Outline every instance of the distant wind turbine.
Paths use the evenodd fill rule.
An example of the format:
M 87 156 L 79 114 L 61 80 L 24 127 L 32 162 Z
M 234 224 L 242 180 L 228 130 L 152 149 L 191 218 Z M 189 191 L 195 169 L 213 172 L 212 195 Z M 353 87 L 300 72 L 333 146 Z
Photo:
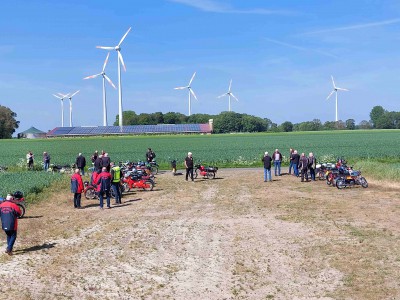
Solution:
M 103 78 L 103 126 L 108 126 L 107 121 L 107 117 L 106 98 L 106 87 L 105 80 L 107 80 L 111 86 L 115 89 L 116 89 L 115 85 L 113 83 L 107 75 L 106 76 L 105 70 L 108 60 L 110 53 L 108 53 L 104 63 L 103 68 L 101 73 L 89 76 L 84 78 L 84 79 L 88 79 L 95 78 L 101 75 Z
M 188 91 L 189 97 L 188 95 L 189 103 L 189 117 L 191 114 L 191 95 L 193 95 L 196 100 L 198 100 L 194 92 L 191 87 L 191 83 L 192 83 L 194 78 L 196 74 L 196 72 L 195 71 L 192 77 L 187 86 L 173 88 L 176 90 L 179 90 L 188 89 L 189 93 Z
M 122 94 L 121 73 L 121 63 L 123 67 L 126 72 L 126 69 L 122 55 L 120 51 L 121 51 L 121 47 L 120 47 L 122 43 L 132 28 L 130 27 L 126 33 L 123 36 L 117 46 L 113 47 L 97 46 L 97 48 L 98 48 L 106 50 L 116 50 L 118 55 L 118 80 L 119 84 L 118 88 L 119 102 L 119 126 L 122 127 L 123 123 L 123 119 Z
M 70 108 L 70 113 L 69 117 L 70 121 L 69 124 L 70 122 L 70 127 L 72 127 L 72 97 L 76 95 L 80 90 L 77 91 L 71 95 L 68 96 L 68 93 L 67 95 L 69 100 Z
M 54 94 L 52 95 L 55 97 L 61 100 L 61 127 L 64 127 L 64 109 L 63 100 L 67 98 L 68 96 L 68 94 L 64 95 L 65 94 L 58 93 L 58 95 Z
M 326 99 L 328 100 L 335 92 L 336 96 L 335 94 L 336 98 L 336 120 L 335 120 L 337 123 L 338 119 L 338 90 L 343 91 L 349 91 L 348 89 L 340 88 L 335 85 L 334 79 L 332 75 L 331 76 L 332 80 L 333 88 L 332 92 L 330 93 Z
M 228 96 L 229 100 L 228 111 L 231 111 L 231 97 L 232 97 L 237 101 L 239 101 L 237 97 L 235 96 L 234 95 L 231 91 L 232 82 L 232 78 L 229 85 L 229 87 L 228 92 L 224 94 L 217 97 L 217 98 L 221 98 L 225 96 Z

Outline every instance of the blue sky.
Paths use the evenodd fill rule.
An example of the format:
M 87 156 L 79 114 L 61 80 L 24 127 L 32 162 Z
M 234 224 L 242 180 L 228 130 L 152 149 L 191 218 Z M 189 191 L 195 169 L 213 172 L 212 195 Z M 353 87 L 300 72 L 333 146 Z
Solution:
M 234 111 L 268 118 L 279 124 L 285 121 L 296 123 L 317 118 L 323 122 L 335 119 L 335 100 L 325 100 L 332 88 L 330 75 L 334 75 L 337 85 L 350 90 L 339 94 L 339 119 L 368 120 L 372 106 L 382 105 L 385 109 L 399 111 L 400 19 L 400 1 L 385 0 L 324 1 L 320 0 L 290 1 L 257 0 L 253 1 L 215 0 L 83 1 L 79 0 L 57 1 L 4 1 L 0 14 L 0 104 L 9 107 L 17 113 L 21 131 L 33 126 L 45 131 L 61 125 L 61 103 L 51 94 L 81 91 L 73 99 L 73 126 L 102 125 L 102 79 L 81 80 L 86 76 L 100 73 L 107 51 L 96 49 L 97 45 L 114 46 L 131 25 L 132 29 L 122 45 L 122 53 L 127 69 L 122 75 L 123 89 L 123 108 L 138 113 L 160 111 L 164 113 L 172 111 L 188 114 L 187 92 L 172 89 L 187 84 L 194 71 L 198 71 L 192 86 L 199 100 L 192 102 L 192 113 L 217 114 L 228 109 L 228 100 L 215 98 L 227 91 L 230 79 L 233 79 L 232 91 L 241 101 L 231 103 Z M 108 123 L 113 122 L 118 111 L 118 92 L 107 85 Z M 117 86 L 117 56 L 113 50 L 105 72 Z M 65 125 L 69 124 L 68 102 L 65 102 Z

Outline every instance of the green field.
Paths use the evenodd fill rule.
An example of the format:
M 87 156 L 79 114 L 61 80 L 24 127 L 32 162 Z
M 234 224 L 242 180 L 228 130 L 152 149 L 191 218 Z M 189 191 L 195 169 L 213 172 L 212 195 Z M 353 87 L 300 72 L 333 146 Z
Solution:
M 49 152 L 53 163 L 60 164 L 73 163 L 78 153 L 81 152 L 89 159 L 94 150 L 106 150 L 113 161 L 133 161 L 144 160 L 146 148 L 151 147 L 156 152 L 158 161 L 164 168 L 168 168 L 168 163 L 172 158 L 182 162 L 188 150 L 193 152 L 194 158 L 208 164 L 216 164 L 220 166 L 261 166 L 260 159 L 265 151 L 273 152 L 275 148 L 280 149 L 283 155 L 287 157 L 289 148 L 293 147 L 300 152 L 313 152 L 319 161 L 342 156 L 352 161 L 363 159 L 377 159 L 381 161 L 400 162 L 399 154 L 400 130 L 359 130 L 355 131 L 307 132 L 285 133 L 208 135 L 180 135 L 113 137 L 70 138 L 30 140 L 0 140 L 2 152 L 0 158 L 0 165 L 13 166 L 24 160 L 26 154 L 30 149 L 36 156 L 36 161 L 41 162 L 43 150 Z

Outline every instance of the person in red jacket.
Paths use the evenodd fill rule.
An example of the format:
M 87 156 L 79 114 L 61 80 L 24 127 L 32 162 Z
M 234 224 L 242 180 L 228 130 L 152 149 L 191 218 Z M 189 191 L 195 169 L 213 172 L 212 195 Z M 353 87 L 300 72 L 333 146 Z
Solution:
M 74 193 L 74 207 L 80 209 L 81 207 L 81 195 L 84 189 L 84 187 L 82 179 L 80 173 L 80 169 L 77 168 L 71 178 L 71 192 Z
M 111 182 L 112 178 L 111 174 L 108 172 L 106 167 L 102 167 L 102 172 L 98 175 L 96 184 L 97 184 L 99 189 L 99 193 L 100 209 L 103 209 L 103 199 L 105 193 L 107 204 L 107 208 L 109 209 L 111 208 L 110 199 Z
M 21 216 L 21 210 L 16 204 L 12 202 L 13 196 L 8 194 L 5 201 L 0 204 L 0 216 L 2 223 L 2 228 L 5 232 L 7 236 L 7 247 L 5 252 L 10 255 L 12 254 L 13 247 L 17 237 L 18 217 Z

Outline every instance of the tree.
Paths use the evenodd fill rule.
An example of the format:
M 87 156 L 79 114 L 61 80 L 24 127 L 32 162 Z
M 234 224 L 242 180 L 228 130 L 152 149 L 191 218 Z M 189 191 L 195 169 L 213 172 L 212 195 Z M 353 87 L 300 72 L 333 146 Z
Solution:
M 281 130 L 284 132 L 289 132 L 293 131 L 293 124 L 291 122 L 287 121 L 283 123 L 280 126 Z
M 355 121 L 354 119 L 348 119 L 348 121 L 347 119 L 345 123 L 346 125 L 346 129 L 350 130 L 354 130 L 356 128 Z
M 336 122 L 334 121 L 326 121 L 323 126 L 324 130 L 335 130 L 336 128 Z
M 242 131 L 242 119 L 240 114 L 239 113 L 231 112 L 223 112 L 216 116 L 216 117 L 214 121 L 214 132 L 219 133 L 240 132 Z
M 377 128 L 376 125 L 380 117 L 381 118 L 385 113 L 385 111 L 383 107 L 381 106 L 374 106 L 370 113 L 370 117 L 372 124 L 374 128 Z
M 2 106 L 0 104 L 0 139 L 8 139 L 12 138 L 12 135 L 19 126 L 20 121 L 16 121 L 17 114 L 11 111 L 8 107 Z
M 358 124 L 359 129 L 371 129 L 372 127 L 371 123 L 370 122 L 366 120 L 362 120 L 359 124 L 359 126 Z

